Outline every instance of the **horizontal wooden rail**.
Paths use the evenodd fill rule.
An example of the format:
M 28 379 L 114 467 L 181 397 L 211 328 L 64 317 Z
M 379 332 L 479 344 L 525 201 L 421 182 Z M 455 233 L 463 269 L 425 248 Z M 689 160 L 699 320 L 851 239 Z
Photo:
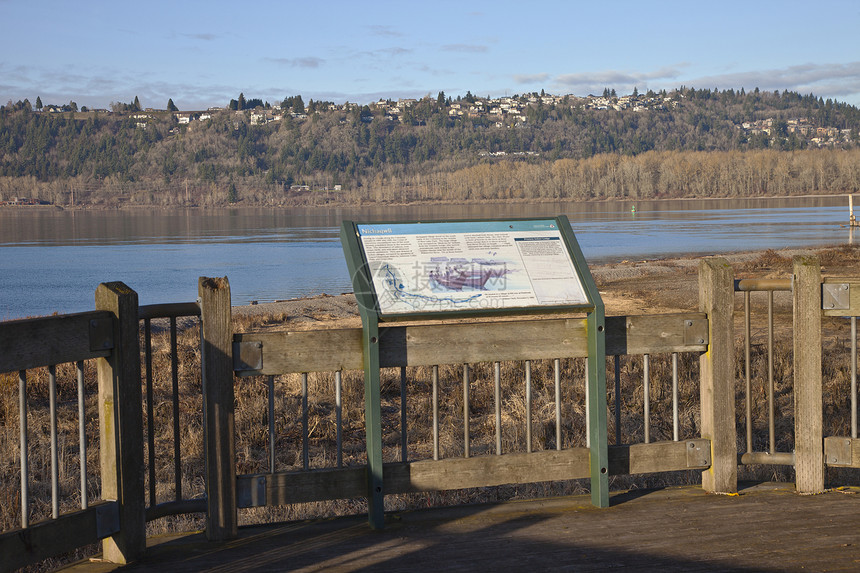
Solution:
M 148 522 L 162 517 L 192 513 L 205 513 L 207 510 L 207 498 L 200 498 L 198 499 L 185 499 L 174 501 L 170 501 L 146 508 L 146 521 Z
M 686 352 L 706 352 L 709 341 L 707 316 L 703 313 L 688 313 L 682 314 L 644 315 L 606 317 L 606 355 L 635 355 Z
M 515 453 L 498 456 L 487 455 L 468 458 L 450 458 L 442 460 L 423 460 L 405 464 L 397 463 L 384 465 L 384 481 L 387 494 L 423 492 L 586 478 L 590 477 L 589 450 L 583 447 L 560 450 L 551 450 L 529 453 Z M 347 468 L 237 476 L 237 491 L 238 507 L 277 505 L 365 496 L 367 490 L 365 466 Z M 613 475 L 648 473 L 705 468 L 710 467 L 710 442 L 704 438 L 678 442 L 662 442 L 609 447 L 609 472 Z
M 0 322 L 0 372 L 16 371 L 108 356 L 114 345 L 112 314 L 104 311 L 89 312 Z
M 535 319 L 508 321 L 385 327 L 380 328 L 380 367 L 425 366 L 444 364 L 582 357 L 587 356 L 586 319 Z M 270 375 L 309 372 L 362 369 L 361 328 L 349 329 L 263 333 L 240 333 L 234 335 L 234 369 L 239 376 Z M 705 352 L 708 344 L 707 315 L 700 313 L 606 317 L 606 354 L 652 354 L 678 352 Z
M 31 525 L 27 528 L 10 531 L 0 535 L 0 571 L 13 571 L 42 560 L 98 541 L 119 531 L 119 504 L 114 501 L 98 502 L 87 508 L 63 515 L 62 519 L 45 521 Z
M 138 316 L 140 320 L 147 319 L 165 318 L 191 316 L 200 316 L 201 313 L 199 304 L 195 302 L 186 302 L 182 303 L 170 303 L 146 305 L 142 305 L 138 307 Z
M 705 469 L 711 466 L 711 460 L 710 456 L 711 448 L 710 440 L 701 438 L 682 441 L 669 441 L 617 446 L 609 446 L 609 475 L 629 475 L 695 469 Z

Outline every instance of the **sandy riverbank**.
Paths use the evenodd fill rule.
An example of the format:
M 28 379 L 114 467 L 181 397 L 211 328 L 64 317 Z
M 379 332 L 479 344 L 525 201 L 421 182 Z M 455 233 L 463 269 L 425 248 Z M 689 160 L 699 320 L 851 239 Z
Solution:
M 604 301 L 607 315 L 616 315 L 690 311 L 698 309 L 698 268 L 700 257 L 684 257 L 646 261 L 631 261 L 593 266 L 591 270 Z M 300 330 L 320 328 L 344 328 L 361 326 L 355 297 L 351 294 L 329 295 L 234 307 L 234 315 L 254 327 Z M 723 255 L 735 269 L 736 276 L 765 277 L 790 277 L 791 257 L 798 254 L 817 254 L 822 261 L 823 271 L 826 275 L 860 275 L 860 248 L 849 247 L 755 251 Z

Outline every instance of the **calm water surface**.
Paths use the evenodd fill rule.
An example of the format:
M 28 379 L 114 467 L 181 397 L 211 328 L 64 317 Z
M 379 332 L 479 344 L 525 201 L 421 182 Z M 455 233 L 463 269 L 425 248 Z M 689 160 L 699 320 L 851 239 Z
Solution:
M 0 320 L 62 312 L 78 312 L 93 309 L 94 291 L 99 282 L 123 281 L 139 293 L 140 304 L 196 300 L 198 276 L 229 276 L 234 305 L 278 300 L 324 293 L 335 294 L 352 291 L 338 235 L 341 220 L 433 220 L 567 215 L 586 258 L 592 263 L 659 258 L 693 253 L 703 255 L 769 248 L 822 246 L 849 243 L 851 231 L 839 226 L 847 222 L 847 200 L 841 196 L 797 199 L 707 200 L 605 203 L 576 203 L 346 209 L 275 209 L 111 211 L 69 211 L 42 209 L 0 209 Z

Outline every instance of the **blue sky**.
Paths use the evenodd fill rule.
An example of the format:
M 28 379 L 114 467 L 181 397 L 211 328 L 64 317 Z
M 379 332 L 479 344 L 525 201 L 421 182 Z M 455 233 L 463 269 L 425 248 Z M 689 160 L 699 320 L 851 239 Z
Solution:
M 144 107 L 165 108 L 169 97 L 183 111 L 224 105 L 239 94 L 275 103 L 297 93 L 308 99 L 366 103 L 381 98 L 420 97 L 429 94 L 500 96 L 536 91 L 583 96 L 613 87 L 619 94 L 679 87 L 791 90 L 860 105 L 860 3 L 855 0 L 706 2 L 649 0 L 612 2 L 472 0 L 372 1 L 233 2 L 210 1 L 79 2 L 0 0 L 0 104 L 40 96 L 41 102 L 107 108 L 111 102 L 131 102 L 137 95 Z

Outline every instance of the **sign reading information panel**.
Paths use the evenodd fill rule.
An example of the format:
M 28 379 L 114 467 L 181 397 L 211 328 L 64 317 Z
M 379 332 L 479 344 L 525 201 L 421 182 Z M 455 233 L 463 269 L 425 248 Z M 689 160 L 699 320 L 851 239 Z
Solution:
M 566 218 L 529 220 L 354 224 L 356 233 L 380 315 L 432 314 L 465 311 L 479 312 L 513 310 L 538 307 L 580 307 L 590 304 L 580 274 L 570 249 L 570 242 L 578 249 Z
M 551 218 L 470 221 L 342 223 L 340 235 L 362 321 L 362 346 L 367 444 L 367 474 L 370 524 L 377 529 L 384 526 L 384 485 L 380 369 L 384 365 L 406 367 L 423 363 L 412 350 L 422 347 L 421 337 L 410 339 L 409 329 L 380 328 L 380 322 L 417 319 L 429 321 L 453 317 L 567 313 L 585 313 L 587 342 L 590 448 L 592 503 L 601 507 L 608 506 L 608 457 L 606 411 L 605 354 L 605 320 L 603 303 L 566 216 Z M 496 343 L 485 339 L 495 329 L 468 329 L 480 349 Z M 459 327 L 441 326 L 440 334 L 463 331 Z M 499 357 L 512 348 L 507 342 L 500 341 Z M 470 346 L 472 340 L 461 340 L 459 344 Z M 436 326 L 424 324 L 418 330 Z

